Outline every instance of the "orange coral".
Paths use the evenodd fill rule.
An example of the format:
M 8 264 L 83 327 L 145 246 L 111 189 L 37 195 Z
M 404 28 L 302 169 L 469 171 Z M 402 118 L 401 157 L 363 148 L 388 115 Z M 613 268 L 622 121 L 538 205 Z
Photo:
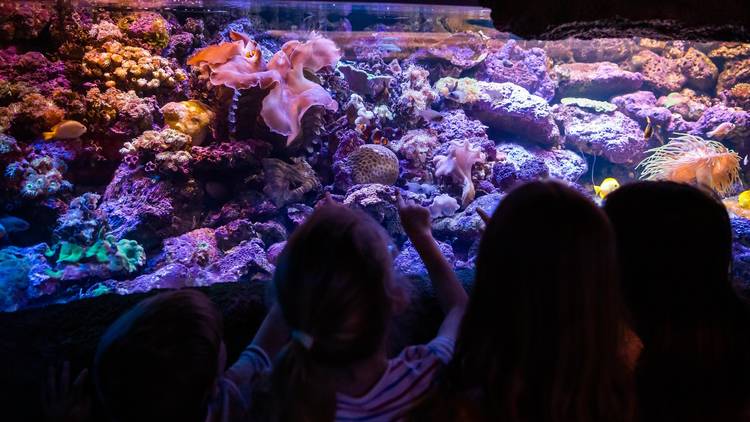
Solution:
M 335 112 L 339 105 L 333 100 L 328 92 L 319 85 L 305 78 L 303 71 L 318 72 L 322 67 L 335 65 L 341 55 L 340 51 L 332 41 L 315 34 L 306 42 L 288 41 L 269 61 L 264 70 L 261 54 L 256 44 L 246 34 L 232 33 L 232 42 L 207 47 L 199 51 L 188 60 L 188 64 L 199 65 L 208 64 L 211 70 L 210 80 L 215 85 L 222 85 L 235 89 L 244 89 L 257 86 L 264 89 L 272 88 L 263 101 L 261 116 L 271 130 L 287 137 L 287 145 L 298 137 L 301 131 L 301 120 L 306 111 L 313 106 L 323 106 Z M 241 46 L 241 53 L 236 55 L 237 49 L 231 45 Z
M 666 145 L 650 150 L 652 154 L 637 166 L 642 169 L 641 179 L 648 180 L 667 180 L 684 183 L 696 183 L 707 186 L 720 194 L 726 194 L 739 179 L 740 157 L 736 152 L 730 150 L 721 143 L 714 141 L 708 141 L 696 136 L 685 134 L 680 134 L 681 136 L 671 139 Z

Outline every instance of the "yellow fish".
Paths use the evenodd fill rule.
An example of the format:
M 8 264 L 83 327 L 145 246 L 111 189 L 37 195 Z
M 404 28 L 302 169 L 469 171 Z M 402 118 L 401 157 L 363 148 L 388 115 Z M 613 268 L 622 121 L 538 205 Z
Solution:
M 750 209 L 750 190 L 744 190 L 738 197 L 738 204 L 741 208 L 746 209 Z
M 50 131 L 42 133 L 44 140 L 59 139 L 75 139 L 86 133 L 87 129 L 84 125 L 77 121 L 73 120 L 64 120 L 51 128 Z
M 603 199 L 608 195 L 615 190 L 620 187 L 619 182 L 614 178 L 607 178 L 598 186 L 594 185 L 594 190 L 596 194 L 602 199 Z

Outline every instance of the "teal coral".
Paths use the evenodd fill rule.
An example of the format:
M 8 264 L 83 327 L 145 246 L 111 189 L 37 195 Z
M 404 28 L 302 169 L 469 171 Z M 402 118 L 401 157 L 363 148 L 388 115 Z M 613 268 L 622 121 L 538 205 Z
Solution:
M 144 249 L 137 241 L 125 239 L 116 240 L 113 236 L 109 235 L 97 241 L 92 245 L 87 247 L 64 241 L 58 242 L 44 254 L 49 258 L 57 256 L 56 264 L 83 264 L 93 262 L 101 264 L 107 264 L 109 270 L 116 273 L 120 272 L 133 273 L 145 264 L 146 258 Z M 47 272 L 51 277 L 58 278 L 62 276 L 62 272 L 58 270 Z

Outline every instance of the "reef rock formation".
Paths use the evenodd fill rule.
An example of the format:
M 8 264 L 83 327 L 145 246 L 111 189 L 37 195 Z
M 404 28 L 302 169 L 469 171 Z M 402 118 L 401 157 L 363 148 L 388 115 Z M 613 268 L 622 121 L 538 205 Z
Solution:
M 476 78 L 490 82 L 511 82 L 528 90 L 531 94 L 536 95 L 550 101 L 555 97 L 556 83 L 550 76 L 551 61 L 547 56 L 544 50 L 540 48 L 532 48 L 525 50 L 519 46 L 515 40 L 508 40 L 500 49 L 488 55 L 477 72 Z
M 608 62 L 599 62 L 597 63 L 573 63 L 556 65 L 554 69 L 558 82 L 558 96 L 565 97 L 605 98 L 615 94 L 637 91 L 643 83 L 643 78 L 640 74 L 627 71 L 620 68 L 617 64 Z

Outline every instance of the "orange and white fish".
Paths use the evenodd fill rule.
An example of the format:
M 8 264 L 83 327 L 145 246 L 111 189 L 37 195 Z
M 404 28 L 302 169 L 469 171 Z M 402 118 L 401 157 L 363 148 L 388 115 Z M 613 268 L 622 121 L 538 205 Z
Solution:
M 709 138 L 713 138 L 719 140 L 723 139 L 731 132 L 735 129 L 736 125 L 730 122 L 723 122 L 717 126 L 712 130 L 706 134 Z
M 84 125 L 77 121 L 73 120 L 64 120 L 51 128 L 50 131 L 42 133 L 44 140 L 59 139 L 76 139 L 86 133 L 87 129 Z

